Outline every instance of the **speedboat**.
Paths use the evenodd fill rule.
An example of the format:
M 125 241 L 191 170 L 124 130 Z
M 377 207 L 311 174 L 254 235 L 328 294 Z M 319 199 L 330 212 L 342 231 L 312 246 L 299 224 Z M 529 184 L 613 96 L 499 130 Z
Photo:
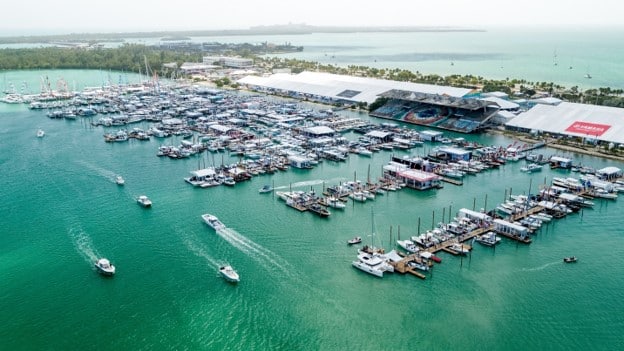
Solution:
M 230 265 L 226 265 L 219 268 L 219 271 L 222 276 L 228 281 L 234 283 L 240 282 L 240 278 L 238 274 Z
M 40 138 L 44 137 L 45 136 L 45 132 L 41 129 L 38 129 L 37 133 L 36 134 L 37 137 Z
M 571 257 L 566 257 L 562 260 L 566 263 L 572 263 L 577 262 L 577 260 L 576 256 L 569 256 Z
M 259 189 L 259 193 L 268 193 L 273 191 L 273 189 L 271 185 L 264 185 L 263 187 Z
M 116 176 L 115 180 L 116 184 L 120 185 L 124 185 L 125 183 L 125 181 L 122 176 Z
M 142 195 L 137 198 L 137 203 L 143 207 L 148 208 L 146 207 L 151 207 L 152 203 L 150 199 L 146 196 L 144 195 Z
M 115 266 L 111 264 L 109 260 L 105 258 L 100 258 L 99 260 L 95 262 L 95 266 L 99 273 L 104 274 L 102 275 L 110 276 L 114 275 L 115 271 Z
M 226 228 L 226 227 L 216 216 L 209 214 L 204 214 L 203 213 L 202 218 L 205 222 L 207 224 L 216 230 L 220 230 Z
M 361 237 L 357 236 L 351 239 L 347 240 L 347 244 L 350 245 L 361 243 L 362 239 Z

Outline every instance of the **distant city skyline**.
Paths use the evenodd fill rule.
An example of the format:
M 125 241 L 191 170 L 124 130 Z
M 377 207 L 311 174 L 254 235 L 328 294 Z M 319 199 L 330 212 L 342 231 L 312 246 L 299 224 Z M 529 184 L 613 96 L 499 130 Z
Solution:
M 17 2 L 9 2 L 3 5 L 3 20 L 0 24 L 0 35 L 31 35 L 97 32 L 208 30 L 221 29 L 246 29 L 252 26 L 300 23 L 316 26 L 445 26 L 479 28 L 500 26 L 531 27 L 543 26 L 568 27 L 623 26 L 620 19 L 624 6 L 620 1 L 610 0 L 583 1 L 577 0 L 527 0 L 512 4 L 491 0 L 465 1 L 461 0 L 411 1 L 396 0 L 378 1 L 337 1 L 319 0 L 309 3 L 301 2 L 297 3 L 272 0 L 257 1 L 235 0 L 224 2 L 214 2 L 191 0 L 180 0 L 173 2 L 162 2 L 139 0 L 129 1 L 111 0 L 104 2 L 86 2 L 75 0 L 59 0 L 51 2 L 24 0 Z

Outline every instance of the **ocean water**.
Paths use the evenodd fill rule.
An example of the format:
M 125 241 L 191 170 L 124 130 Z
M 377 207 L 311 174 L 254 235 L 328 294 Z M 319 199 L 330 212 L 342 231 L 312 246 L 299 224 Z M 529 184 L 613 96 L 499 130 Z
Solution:
M 624 88 L 624 47 L 618 44 L 624 36 L 624 27 L 536 27 L 530 28 L 493 27 L 471 32 L 351 33 L 317 33 L 301 35 L 218 36 L 189 38 L 194 42 L 245 43 L 259 44 L 265 42 L 280 44 L 290 43 L 305 48 L 302 52 L 271 55 L 280 57 L 301 59 L 344 67 L 351 65 L 391 69 L 398 68 L 428 74 L 449 75 L 453 74 L 481 76 L 492 79 L 522 79 L 532 82 L 552 82 L 569 87 L 578 86 L 581 90 L 601 87 Z M 126 38 L 124 42 L 151 45 L 161 43 L 161 38 Z M 0 46 L 9 48 L 32 47 L 41 44 L 8 44 Z M 121 42 L 103 43 L 108 47 L 120 46 Z M 584 78 L 588 73 L 592 78 Z
M 392 154 L 383 151 L 370 158 L 351 155 L 346 163 L 323 162 L 313 170 L 295 170 L 257 177 L 234 187 L 196 189 L 182 181 L 200 162 L 220 164 L 220 156 L 173 160 L 155 156 L 160 140 L 106 144 L 101 137 L 107 130 L 90 127 L 82 121 L 53 120 L 24 106 L 0 105 L 0 191 L 3 200 L 0 204 L 0 339 L 5 350 L 75 349 L 132 350 L 304 350 L 455 349 L 472 350 L 581 349 L 612 350 L 624 348 L 622 306 L 624 279 L 621 201 L 598 201 L 595 207 L 545 226 L 528 247 L 505 239 L 495 250 L 477 245 L 470 256 L 462 259 L 441 253 L 443 260 L 425 280 L 391 273 L 380 280 L 351 267 L 357 251 L 344 243 L 356 234 L 388 249 L 396 247 L 390 241 L 416 234 L 448 218 L 460 208 L 493 208 L 508 193 L 529 193 L 565 172 L 548 170 L 530 176 L 519 171 L 522 162 L 466 178 L 463 187 L 446 184 L 444 189 L 420 192 L 408 189 L 379 196 L 374 202 L 354 203 L 324 219 L 288 208 L 273 195 L 257 193 L 263 184 L 275 184 L 275 188 L 310 190 L 352 179 L 377 178 Z M 541 153 L 565 155 L 597 168 L 609 165 L 624 167 L 621 163 L 542 148 Z M 117 275 L 107 279 L 94 272 L 92 260 L 103 255 L 117 265 Z M 238 285 L 227 284 L 217 273 L 219 264 L 230 263 L 242 277 Z M 215 213 L 230 229 L 217 233 L 201 221 L 201 213 Z M 513 142 L 497 134 L 467 137 L 498 146 Z M 101 72 L 81 72 L 84 85 L 99 85 Z M 152 209 L 139 208 L 133 197 L 146 193 L 154 203 Z M 563 256 L 578 255 L 577 264 L 563 264 Z M 122 188 L 114 183 L 114 176 L 121 173 L 127 182 Z M 38 127 L 47 131 L 44 138 L 34 137 Z M 425 153 L 432 144 L 411 153 Z M 224 154 L 224 162 L 236 162 Z
M 381 69 L 399 68 L 427 74 L 449 75 L 454 74 L 481 76 L 492 79 L 523 79 L 534 82 L 552 82 L 569 87 L 576 86 L 582 89 L 601 87 L 624 88 L 624 47 L 617 44 L 624 35 L 624 27 L 527 28 L 495 27 L 473 32 L 356 33 L 316 33 L 305 35 L 243 36 L 200 37 L 190 38 L 195 42 L 250 43 L 259 44 L 265 42 L 280 44 L 288 43 L 305 48 L 302 52 L 272 55 L 280 57 L 301 59 L 344 67 L 351 65 L 374 67 Z M 160 39 L 127 38 L 127 41 L 148 44 L 157 44 Z M 584 78 L 589 73 L 592 79 Z

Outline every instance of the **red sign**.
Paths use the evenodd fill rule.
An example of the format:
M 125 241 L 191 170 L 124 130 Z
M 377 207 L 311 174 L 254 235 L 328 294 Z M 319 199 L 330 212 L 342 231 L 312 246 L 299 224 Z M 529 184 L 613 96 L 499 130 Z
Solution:
M 585 135 L 600 136 L 606 132 L 611 126 L 609 125 L 598 124 L 585 122 L 580 122 L 575 122 L 566 129 L 564 130 L 566 131 Z

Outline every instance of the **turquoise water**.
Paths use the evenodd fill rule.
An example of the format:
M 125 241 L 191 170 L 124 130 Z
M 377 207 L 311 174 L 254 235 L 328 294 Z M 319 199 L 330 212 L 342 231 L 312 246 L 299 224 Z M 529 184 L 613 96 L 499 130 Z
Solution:
M 464 75 L 469 74 L 494 79 L 517 78 L 535 82 L 548 81 L 569 87 L 577 86 L 581 89 L 604 87 L 624 89 L 624 46 L 618 44 L 624 36 L 624 27 L 526 28 L 493 27 L 479 32 L 424 32 L 402 33 L 316 33 L 304 35 L 219 36 L 190 38 L 195 42 L 246 43 L 259 44 L 265 42 L 280 44 L 288 43 L 304 47 L 304 52 L 283 54 L 274 56 L 302 59 L 345 67 L 350 65 L 374 67 L 382 69 L 400 68 L 422 73 L 443 75 L 458 74 Z M 125 43 L 158 44 L 161 38 L 126 38 Z M 9 44 L 1 47 L 12 47 L 29 46 L 21 44 Z M 121 43 L 104 43 L 111 48 Z M 589 73 L 593 79 L 584 78 Z
M 351 65 L 384 68 L 399 68 L 429 74 L 449 75 L 454 74 L 469 74 L 494 79 L 517 78 L 535 82 L 548 81 L 569 87 L 578 86 L 582 89 L 601 87 L 624 88 L 624 47 L 617 44 L 624 35 L 624 27 L 580 28 L 489 28 L 481 32 L 426 32 L 404 33 L 317 33 L 306 35 L 242 36 L 203 37 L 191 38 L 197 42 L 251 43 L 271 42 L 278 44 L 290 43 L 304 48 L 303 52 L 283 54 L 274 56 L 302 59 L 345 67 Z M 159 39 L 141 39 L 131 38 L 126 41 L 150 44 L 157 44 Z M 589 73 L 593 79 L 584 78 Z
M 198 165 L 198 159 L 175 160 L 155 157 L 159 140 L 111 144 L 103 142 L 104 129 L 87 127 L 80 121 L 50 120 L 44 112 L 28 110 L 25 106 L 1 105 L 0 110 L 0 192 L 2 196 L 0 230 L 0 337 L 4 350 L 73 349 L 345 350 L 412 349 L 522 350 L 542 348 L 552 350 L 588 349 L 613 350 L 622 348 L 624 282 L 621 201 L 598 201 L 594 209 L 564 218 L 542 229 L 529 247 L 505 240 L 495 250 L 476 245 L 470 257 L 462 259 L 441 253 L 443 260 L 424 281 L 395 273 L 377 279 L 350 267 L 356 251 L 344 242 L 357 234 L 371 241 L 371 209 L 374 209 L 375 241 L 390 249 L 390 237 L 415 235 L 419 220 L 423 231 L 462 207 L 493 208 L 506 192 L 525 193 L 563 173 L 549 170 L 530 176 L 519 171 L 522 162 L 467 178 L 462 188 L 446 184 L 444 189 L 422 192 L 407 190 L 380 196 L 373 202 L 351 204 L 326 220 L 295 211 L 270 194 L 257 194 L 261 185 L 274 183 L 277 188 L 317 189 L 355 178 L 377 177 L 392 153 L 381 152 L 368 159 L 353 154 L 346 163 L 324 162 L 310 171 L 291 170 L 270 176 L 261 176 L 231 188 L 195 189 L 181 180 Z M 110 280 L 98 275 L 91 266 L 93 257 L 106 256 L 117 266 L 117 274 Z M 237 286 L 226 283 L 217 273 L 218 265 L 228 262 L 238 270 L 242 280 Z M 218 234 L 201 221 L 201 213 L 215 213 L 231 230 Z M 564 154 L 596 168 L 621 163 L 568 153 Z M 500 146 L 512 142 L 499 135 L 470 136 Z M 138 207 L 133 197 L 146 193 L 155 204 L 149 210 Z M 81 72 L 84 84 L 99 84 L 100 72 Z M 563 265 L 562 256 L 578 255 L 579 263 Z M 127 183 L 122 188 L 114 183 L 114 175 L 122 174 Z M 35 138 L 37 127 L 46 130 L 45 138 Z M 544 149 L 545 154 L 562 152 Z

